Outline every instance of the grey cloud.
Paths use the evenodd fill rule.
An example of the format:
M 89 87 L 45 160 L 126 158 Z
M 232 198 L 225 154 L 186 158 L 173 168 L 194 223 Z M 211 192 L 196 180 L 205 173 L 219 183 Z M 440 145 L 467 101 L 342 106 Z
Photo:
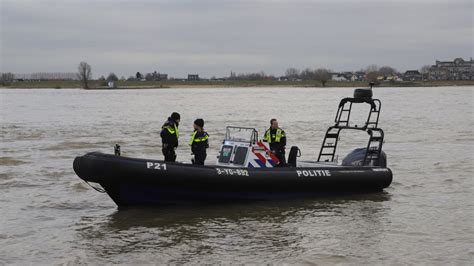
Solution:
M 92 65 L 95 76 L 112 72 L 127 76 L 137 71 L 147 72 L 157 69 L 175 76 L 185 76 L 188 72 L 199 73 L 204 76 L 225 76 L 231 71 L 244 72 L 264 70 L 269 73 L 282 74 L 287 67 L 293 66 L 298 68 L 323 66 L 336 70 L 356 70 L 369 64 L 392 65 L 399 69 L 415 68 L 431 63 L 436 59 L 450 59 L 461 56 L 467 58 L 473 56 L 473 6 L 472 1 L 233 1 L 21 1 L 3 0 L 2 5 L 2 71 L 23 72 L 50 71 L 75 71 L 78 61 L 85 60 Z

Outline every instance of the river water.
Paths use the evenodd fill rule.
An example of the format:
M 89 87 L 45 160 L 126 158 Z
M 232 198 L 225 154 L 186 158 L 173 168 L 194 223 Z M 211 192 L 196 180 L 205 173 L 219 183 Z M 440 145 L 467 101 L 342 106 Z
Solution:
M 110 198 L 90 188 L 73 173 L 72 164 L 74 157 L 90 151 L 113 152 L 114 143 L 121 143 L 123 155 L 129 156 L 161 159 L 159 131 L 163 122 L 173 110 L 181 113 L 181 144 L 178 150 L 178 160 L 189 161 L 190 153 L 187 144 L 193 120 L 198 117 L 204 117 L 211 141 L 207 163 L 213 163 L 226 125 L 257 127 L 261 132 L 267 127 L 270 118 L 276 117 L 288 136 L 288 146 L 297 145 L 302 151 L 302 159 L 315 160 L 326 128 L 331 125 L 339 100 L 352 94 L 351 88 L 199 88 L 101 91 L 67 90 L 0 90 L 0 264 L 50 263 L 162 263 L 183 264 L 209 263 L 390 264 L 438 264 L 472 265 L 474 254 L 474 87 L 438 87 L 434 88 L 376 88 L 373 95 L 383 101 L 380 123 L 386 134 L 384 149 L 388 156 L 388 163 L 394 174 L 394 182 L 384 192 L 365 195 L 302 200 L 207 206 L 118 210 Z M 347 135 L 341 149 L 341 157 L 351 149 L 364 144 L 365 136 Z

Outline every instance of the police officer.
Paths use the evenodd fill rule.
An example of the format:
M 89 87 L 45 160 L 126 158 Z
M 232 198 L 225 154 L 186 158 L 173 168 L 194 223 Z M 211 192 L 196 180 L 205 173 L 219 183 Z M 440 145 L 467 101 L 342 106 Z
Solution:
M 281 167 L 286 166 L 285 153 L 286 139 L 286 135 L 284 131 L 278 126 L 278 121 L 275 119 L 271 119 L 270 122 L 271 126 L 270 128 L 266 130 L 263 141 L 268 142 L 271 150 L 276 156 L 279 159 L 280 163 L 276 166 Z
M 192 154 L 194 155 L 194 159 L 192 159 L 192 163 L 198 165 L 204 165 L 204 162 L 207 156 L 206 150 L 209 146 L 208 141 L 209 136 L 207 132 L 205 132 L 203 128 L 204 124 L 204 119 L 196 119 L 193 125 L 194 131 L 190 140 L 189 144 L 191 147 Z
M 175 150 L 178 146 L 179 132 L 178 128 L 180 120 L 180 114 L 176 112 L 173 112 L 166 122 L 163 124 L 162 129 L 160 135 L 162 139 L 162 151 L 165 158 L 165 161 L 170 162 L 176 162 L 176 155 Z

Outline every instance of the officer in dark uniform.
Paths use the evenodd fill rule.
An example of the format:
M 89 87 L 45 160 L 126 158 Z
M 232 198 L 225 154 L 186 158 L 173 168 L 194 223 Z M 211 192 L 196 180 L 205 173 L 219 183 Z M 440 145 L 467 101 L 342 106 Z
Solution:
M 208 141 L 209 136 L 207 132 L 205 132 L 203 128 L 204 124 L 204 119 L 196 119 L 193 124 L 194 130 L 191 138 L 189 144 L 191 147 L 192 154 L 194 155 L 194 159 L 192 159 L 192 163 L 198 165 L 204 165 L 204 162 L 207 156 L 206 150 L 209 146 Z
M 280 163 L 276 166 L 280 167 L 284 167 L 286 164 L 285 156 L 286 136 L 285 132 L 278 126 L 278 121 L 275 119 L 271 119 L 270 122 L 271 126 L 270 128 L 266 130 L 263 140 L 264 142 L 268 142 L 271 150 L 276 156 L 279 159 Z
M 173 112 L 166 122 L 163 124 L 162 129 L 160 134 L 162 141 L 162 151 L 165 158 L 165 161 L 170 162 L 176 162 L 176 155 L 175 150 L 178 146 L 179 132 L 178 128 L 180 120 L 180 114 L 176 112 Z

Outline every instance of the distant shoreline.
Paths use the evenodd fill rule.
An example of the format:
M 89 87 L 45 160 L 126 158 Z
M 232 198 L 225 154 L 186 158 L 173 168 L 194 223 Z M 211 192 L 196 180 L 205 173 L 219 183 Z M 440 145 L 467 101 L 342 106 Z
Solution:
M 315 81 L 269 81 L 265 80 L 259 81 L 242 81 L 230 80 L 228 81 L 118 81 L 116 89 L 111 89 L 105 86 L 100 86 L 100 83 L 96 81 L 91 81 L 90 90 L 134 90 L 157 89 L 190 88 L 231 88 L 254 87 L 305 87 L 322 88 L 321 82 Z M 82 89 L 79 81 L 22 81 L 15 82 L 8 86 L 2 86 L 0 89 Z M 380 87 L 428 87 L 451 86 L 474 86 L 474 80 L 451 80 L 447 81 L 412 81 L 390 82 L 383 82 L 376 86 Z M 361 81 L 328 81 L 324 87 L 367 87 L 369 82 Z

